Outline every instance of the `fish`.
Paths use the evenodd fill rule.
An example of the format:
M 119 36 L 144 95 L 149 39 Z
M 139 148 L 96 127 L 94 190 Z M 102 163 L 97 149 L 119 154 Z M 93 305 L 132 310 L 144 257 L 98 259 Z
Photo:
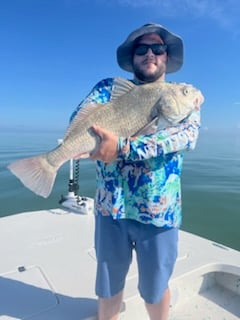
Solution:
M 54 184 L 58 169 L 66 162 L 77 157 L 87 157 L 98 147 L 101 142 L 100 137 L 93 133 L 92 126 L 96 125 L 108 130 L 118 136 L 125 137 L 132 137 L 138 135 L 152 133 L 158 129 L 176 125 L 195 110 L 199 110 L 204 98 L 200 90 L 189 84 L 184 83 L 164 82 L 165 81 L 136 85 L 131 81 L 119 77 L 113 79 L 113 87 L 109 103 L 101 104 L 90 102 L 83 105 L 69 125 L 64 135 L 62 143 L 55 148 L 51 150 L 41 154 L 27 158 L 19 159 L 8 165 L 8 169 L 28 188 L 36 194 L 45 198 L 49 196 L 52 190 Z

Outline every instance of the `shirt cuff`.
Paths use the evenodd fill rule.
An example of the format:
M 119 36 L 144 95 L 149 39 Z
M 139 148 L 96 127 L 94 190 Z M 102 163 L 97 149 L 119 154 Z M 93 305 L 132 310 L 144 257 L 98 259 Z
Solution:
M 117 147 L 118 153 L 117 159 L 120 160 L 126 159 L 128 156 L 130 152 L 130 143 L 129 138 L 119 137 L 118 139 L 118 143 Z

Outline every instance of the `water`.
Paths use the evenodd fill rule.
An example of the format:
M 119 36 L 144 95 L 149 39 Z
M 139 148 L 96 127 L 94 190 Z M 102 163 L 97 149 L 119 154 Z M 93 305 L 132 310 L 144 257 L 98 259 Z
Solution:
M 234 248 L 240 250 L 240 159 L 240 132 L 230 133 L 217 132 L 213 133 L 202 130 L 196 150 L 186 154 L 183 171 L 182 182 L 183 206 L 184 216 L 182 229 Z M 46 199 L 37 196 L 27 189 L 6 169 L 6 165 L 15 159 L 33 155 L 50 149 L 56 146 L 57 139 L 61 137 L 61 133 L 57 132 L 32 133 L 26 132 L 0 132 L 0 217 L 22 212 L 60 207 L 58 203 L 61 196 L 67 194 L 69 169 L 67 164 L 60 169 L 51 195 Z M 93 162 L 84 159 L 80 163 L 80 195 L 93 197 L 95 192 L 95 170 Z

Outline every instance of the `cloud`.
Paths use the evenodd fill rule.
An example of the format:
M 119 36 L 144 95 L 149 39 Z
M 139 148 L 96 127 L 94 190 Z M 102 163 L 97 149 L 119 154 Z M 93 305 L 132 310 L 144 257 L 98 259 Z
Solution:
M 160 12 L 162 16 L 171 17 L 169 16 L 176 17 L 180 15 L 188 17 L 193 16 L 199 18 L 209 18 L 216 22 L 220 26 L 227 29 L 236 29 L 239 24 L 240 8 L 240 4 L 239 0 L 117 0 L 118 4 L 124 6 L 139 8 L 147 7 L 150 8 L 154 8 Z M 111 0 L 115 2 L 116 0 Z

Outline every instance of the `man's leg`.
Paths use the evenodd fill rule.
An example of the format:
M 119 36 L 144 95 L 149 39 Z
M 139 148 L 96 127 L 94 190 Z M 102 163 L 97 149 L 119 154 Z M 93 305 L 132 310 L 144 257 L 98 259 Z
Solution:
M 117 320 L 121 309 L 123 295 L 123 291 L 121 291 L 121 292 L 110 298 L 99 298 L 98 313 L 98 320 Z
M 97 258 L 96 292 L 96 294 L 99 298 L 98 315 L 98 320 L 113 320 L 117 319 L 121 308 L 125 280 L 132 258 L 132 244 L 129 240 L 128 235 L 128 221 L 123 219 L 123 221 L 113 220 L 112 217 L 96 216 L 95 241 L 95 246 Z
M 170 292 L 168 288 L 168 283 L 172 273 L 177 255 L 178 231 L 177 229 L 169 229 L 167 230 L 148 225 L 140 227 L 140 236 L 136 243 L 136 249 L 139 272 L 139 289 L 141 296 L 144 300 L 151 320 L 167 320 L 169 311 L 170 299 Z
M 145 303 L 150 319 L 151 320 L 166 320 L 168 319 L 170 300 L 170 291 L 171 290 L 167 289 L 166 290 L 161 301 L 159 303 L 155 304 L 153 304 Z M 115 319 L 114 317 L 113 319 Z
M 122 300 L 123 296 L 123 291 L 120 292 L 120 293 L 110 298 L 105 299 L 103 298 L 99 298 L 98 316 L 98 320 L 117 320 L 121 309 Z M 162 299 L 159 303 L 155 304 L 153 304 L 145 303 L 150 319 L 151 320 L 166 320 L 168 319 L 170 299 L 170 293 L 169 289 L 167 289 L 164 294 Z

